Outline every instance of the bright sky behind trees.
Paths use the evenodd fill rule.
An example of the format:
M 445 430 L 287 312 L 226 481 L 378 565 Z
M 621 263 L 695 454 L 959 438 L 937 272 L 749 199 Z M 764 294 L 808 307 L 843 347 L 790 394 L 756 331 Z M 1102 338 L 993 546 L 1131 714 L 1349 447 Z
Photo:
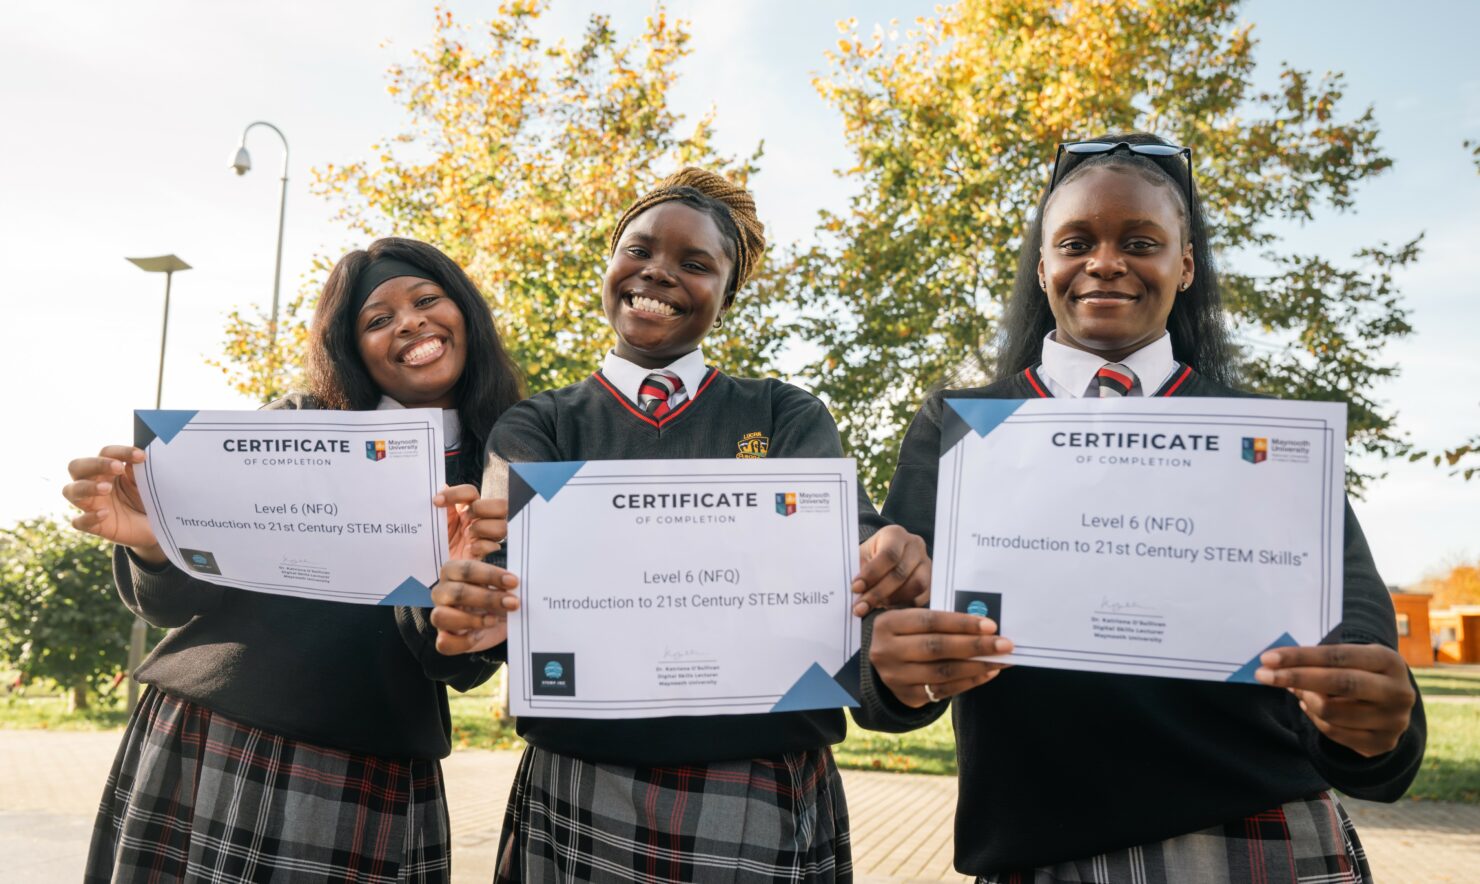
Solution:
M 260 128 L 252 134 L 253 172 L 239 179 L 227 167 L 243 126 L 263 118 L 283 128 L 292 146 L 283 286 L 285 298 L 298 288 L 315 252 L 334 256 L 359 240 L 330 219 L 334 207 L 308 194 L 309 167 L 365 157 L 374 143 L 402 127 L 401 110 L 385 91 L 385 69 L 431 37 L 432 6 L 383 0 L 303 4 L 283 0 L 231 6 L 182 2 L 23 4 L 7 11 L 0 34 L 0 105 L 6 136 L 0 155 L 0 241 L 9 275 L 11 417 L 0 445 L 0 523 L 61 510 L 66 459 L 130 437 L 130 409 L 152 406 L 163 280 L 128 266 L 123 257 L 175 252 L 197 268 L 175 278 L 164 394 L 165 407 L 249 407 L 204 360 L 219 353 L 226 311 L 270 300 L 281 147 Z M 1395 245 L 1427 232 L 1417 267 L 1399 275 L 1417 333 L 1393 349 L 1405 373 L 1379 393 L 1400 408 L 1399 424 L 1418 446 L 1434 449 L 1466 439 L 1480 426 L 1480 278 L 1471 267 L 1480 228 L 1480 179 L 1462 141 L 1480 138 L 1480 72 L 1468 41 L 1480 28 L 1480 7 L 1464 2 L 1422 2 L 1395 9 L 1385 4 L 1256 0 L 1243 9 L 1260 43 L 1258 83 L 1274 77 L 1280 59 L 1314 72 L 1345 71 L 1348 114 L 1374 103 L 1383 146 L 1396 166 L 1359 190 L 1354 214 L 1321 213 L 1315 223 L 1287 230 L 1294 249 L 1340 259 L 1379 239 Z M 819 208 L 843 209 L 849 191 L 831 172 L 849 161 L 837 119 L 809 83 L 838 35 L 835 20 L 854 16 L 863 27 L 932 12 L 929 2 L 693 3 L 669 5 L 669 14 L 691 21 L 694 53 L 681 64 L 674 107 L 692 119 L 715 106 L 718 149 L 736 156 L 766 142 L 754 188 L 773 243 L 808 238 Z M 1424 464 L 1393 463 L 1357 509 L 1388 581 L 1407 583 L 1455 558 L 1480 556 L 1480 482 L 1464 483 Z M 544 19 L 542 31 L 575 37 L 596 3 L 561 3 Z M 610 4 L 620 37 L 631 36 L 649 4 Z M 449 3 L 461 20 L 476 19 L 482 4 Z

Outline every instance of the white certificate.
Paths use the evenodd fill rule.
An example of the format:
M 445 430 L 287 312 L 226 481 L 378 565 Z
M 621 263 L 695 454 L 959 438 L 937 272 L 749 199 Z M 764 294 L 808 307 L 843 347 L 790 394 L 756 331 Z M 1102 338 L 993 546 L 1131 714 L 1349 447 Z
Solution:
M 511 708 L 516 716 L 614 718 L 753 713 L 853 706 L 857 700 L 840 684 L 855 683 L 861 621 L 852 614 L 851 584 L 858 567 L 856 472 L 852 459 L 781 459 L 773 460 L 646 460 L 511 464 L 508 567 L 520 577 L 521 607 L 509 617 Z
M 440 409 L 410 409 L 366 412 L 315 410 L 230 411 L 135 411 L 135 444 L 148 452 L 138 471 L 139 486 L 150 524 L 171 563 L 211 583 L 255 591 L 351 603 L 430 606 L 430 590 L 449 551 L 445 517 L 431 499 L 443 487 L 445 471 Z
M 1339 625 L 1342 615 L 1345 404 L 1209 398 L 1013 400 L 947 399 L 943 418 L 931 607 L 992 616 L 1016 651 L 999 659 L 1029 666 L 1250 683 L 1260 654 L 1271 647 L 1316 644 Z

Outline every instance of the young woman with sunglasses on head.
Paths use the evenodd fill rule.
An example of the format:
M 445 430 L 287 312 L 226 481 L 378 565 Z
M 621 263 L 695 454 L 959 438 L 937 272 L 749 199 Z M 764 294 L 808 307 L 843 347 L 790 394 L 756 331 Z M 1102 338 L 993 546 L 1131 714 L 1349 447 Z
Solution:
M 85 873 L 86 881 L 334 881 L 447 882 L 450 878 L 448 818 L 439 761 L 451 751 L 447 684 L 464 691 L 486 680 L 497 664 L 474 657 L 439 655 L 426 610 L 334 603 L 231 589 L 189 575 L 167 563 L 144 514 L 132 474 L 145 452 L 128 446 L 108 446 L 98 456 L 73 460 L 65 496 L 83 511 L 73 525 L 115 542 L 114 573 L 123 602 L 139 617 L 170 630 L 136 673 L 147 688 L 130 720 L 105 789 Z M 487 304 L 460 268 L 433 246 L 391 237 L 342 257 L 329 275 L 312 323 L 307 362 L 309 392 L 273 402 L 268 409 L 376 409 L 433 406 L 444 410 L 447 479 L 459 485 L 436 496 L 438 505 L 471 505 L 452 519 L 454 553 L 477 554 L 466 528 L 487 503 L 476 501 L 484 443 L 497 417 L 521 398 L 520 378 L 498 339 Z
M 1346 509 L 1344 611 L 1339 644 L 1275 649 L 1263 654 L 1258 686 L 1003 666 L 970 658 L 1012 650 L 988 618 L 937 611 L 890 611 L 875 615 L 867 634 L 864 686 L 867 725 L 904 731 L 932 721 L 953 703 L 961 784 L 956 823 L 956 868 L 990 882 L 1367 881 L 1371 877 L 1354 831 L 1331 788 L 1362 798 L 1395 801 L 1416 775 L 1426 739 L 1422 705 L 1396 647 L 1394 611 L 1350 506 Z M 883 512 L 886 517 L 933 542 L 943 399 L 1111 396 L 1248 396 L 1229 386 L 1232 362 L 1203 216 L 1191 184 L 1190 152 L 1147 135 L 1114 135 L 1064 146 L 1025 240 L 1013 297 L 1005 316 L 997 382 L 985 387 L 932 394 L 909 429 Z
M 528 741 L 505 818 L 496 882 L 674 881 L 843 882 L 852 880 L 850 836 L 842 785 L 829 748 L 846 734 L 841 709 L 766 714 L 663 717 L 616 720 L 520 718 L 517 731 Z M 776 458 L 841 457 L 841 441 L 833 419 L 817 398 L 780 380 L 735 378 L 706 363 L 701 343 L 720 324 L 763 254 L 765 242 L 752 197 L 745 189 L 712 172 L 689 167 L 668 178 L 630 207 L 615 226 L 600 300 L 617 342 L 597 372 L 583 382 L 526 399 L 501 419 L 489 439 L 489 492 L 506 483 L 508 462 L 757 457 Z M 514 608 L 510 575 L 490 563 L 450 562 L 433 594 L 440 646 L 454 652 L 504 650 L 504 611 Z M 859 502 L 862 545 L 855 614 L 894 597 L 913 602 L 929 585 L 923 542 L 894 526 L 883 526 L 865 496 Z M 497 520 L 479 520 L 474 529 L 484 537 L 501 539 L 505 526 Z M 763 448 L 745 444 L 759 437 L 769 441 Z

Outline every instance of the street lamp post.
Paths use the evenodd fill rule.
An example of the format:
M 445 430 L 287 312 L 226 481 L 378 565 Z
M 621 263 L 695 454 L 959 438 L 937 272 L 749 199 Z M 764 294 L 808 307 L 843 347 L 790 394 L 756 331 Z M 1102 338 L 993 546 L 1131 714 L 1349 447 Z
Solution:
M 246 174 L 251 168 L 251 159 L 245 145 L 247 135 L 253 127 L 263 126 L 275 132 L 282 142 L 284 149 L 281 178 L 281 192 L 272 305 L 269 326 L 268 369 L 270 381 L 275 368 L 276 358 L 275 340 L 277 332 L 286 198 L 288 181 L 289 146 L 285 136 L 275 125 L 264 121 L 256 121 L 248 125 L 243 131 L 240 143 L 230 167 L 240 176 Z
M 166 274 L 166 282 L 159 363 L 157 376 L 155 408 L 160 409 L 161 403 L 172 278 L 174 272 L 188 270 L 192 267 L 173 254 L 144 258 L 127 258 L 129 262 L 147 272 L 162 272 Z M 138 693 L 138 683 L 134 677 L 134 673 L 142 662 L 147 638 L 147 625 L 142 618 L 135 617 L 131 629 L 128 662 L 127 708 L 131 713 L 137 703 Z

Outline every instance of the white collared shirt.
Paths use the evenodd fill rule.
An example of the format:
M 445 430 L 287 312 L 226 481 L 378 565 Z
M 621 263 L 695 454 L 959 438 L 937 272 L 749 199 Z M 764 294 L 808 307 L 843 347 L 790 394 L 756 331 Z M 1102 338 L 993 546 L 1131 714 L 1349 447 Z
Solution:
M 640 385 L 654 370 L 637 365 L 619 356 L 613 351 L 606 356 L 602 368 L 603 375 L 626 399 L 637 404 Z M 701 348 L 697 348 L 664 367 L 678 376 L 682 382 L 686 393 L 685 399 L 693 398 L 708 372 Z
M 444 431 L 444 449 L 449 452 L 458 450 L 461 443 L 461 430 L 459 414 L 455 408 L 442 408 Z M 384 395 L 376 406 L 376 410 L 404 409 L 405 406 L 388 396 Z
M 1109 362 L 1100 356 L 1056 342 L 1055 332 L 1051 331 L 1044 338 L 1039 374 L 1048 382 L 1050 394 L 1060 398 L 1082 398 L 1098 390 L 1094 375 Z M 1119 361 L 1136 375 L 1137 382 L 1128 395 L 1135 396 L 1153 395 L 1171 376 L 1177 367 L 1168 332 Z

